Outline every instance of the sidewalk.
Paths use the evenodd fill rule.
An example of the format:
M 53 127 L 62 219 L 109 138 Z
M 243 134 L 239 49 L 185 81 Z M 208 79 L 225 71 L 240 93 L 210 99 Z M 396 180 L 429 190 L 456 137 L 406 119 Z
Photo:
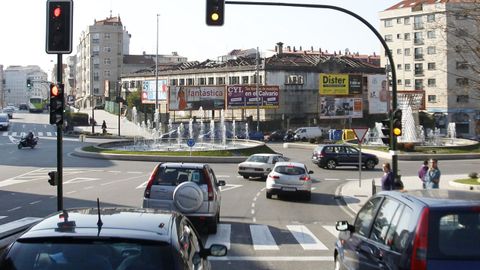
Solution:
M 354 181 L 350 181 L 343 185 L 339 190 L 339 194 L 335 194 L 342 196 L 349 209 L 355 213 L 357 213 L 364 204 L 372 195 L 372 179 L 362 179 L 361 185 L 358 180 Z M 460 175 L 442 175 L 440 182 L 440 189 L 457 190 L 469 190 L 470 186 L 459 184 L 451 181 L 461 178 L 466 178 L 467 174 L 462 174 Z M 422 183 L 417 176 L 405 176 L 401 178 L 404 185 L 404 189 L 407 190 L 422 189 Z M 377 192 L 381 191 L 380 177 L 374 179 L 377 188 Z M 480 187 L 476 186 L 475 190 L 480 192 Z

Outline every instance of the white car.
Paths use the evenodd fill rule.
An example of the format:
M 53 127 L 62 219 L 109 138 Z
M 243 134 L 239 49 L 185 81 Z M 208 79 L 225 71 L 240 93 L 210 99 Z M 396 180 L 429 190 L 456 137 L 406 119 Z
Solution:
M 310 175 L 314 172 L 307 170 L 306 164 L 295 162 L 277 162 L 272 170 L 269 174 L 266 181 L 266 198 L 271 200 L 272 195 L 291 194 L 301 194 L 305 200 L 310 201 L 311 197 L 311 187 L 312 183 Z
M 282 161 L 287 161 L 287 158 L 283 157 L 283 155 L 279 154 L 268 154 L 255 154 L 250 156 L 246 161 L 239 164 L 238 167 L 238 172 L 244 179 L 248 179 L 251 177 L 258 177 L 266 180 L 267 175 L 269 174 L 276 163 Z

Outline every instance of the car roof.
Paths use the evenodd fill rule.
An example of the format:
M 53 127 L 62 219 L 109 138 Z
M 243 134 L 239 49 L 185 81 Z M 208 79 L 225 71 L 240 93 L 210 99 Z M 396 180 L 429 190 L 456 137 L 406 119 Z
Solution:
M 291 166 L 300 167 L 304 168 L 305 166 L 305 164 L 297 162 L 290 162 L 286 161 L 288 162 L 279 162 L 275 163 L 275 167 L 280 166 Z
M 103 237 L 112 237 L 136 239 L 170 242 L 172 222 L 179 214 L 175 212 L 162 210 L 134 208 L 100 208 L 102 226 L 97 226 L 98 220 L 98 208 L 80 208 L 64 210 L 68 215 L 66 220 L 64 217 L 64 212 L 58 212 L 47 217 L 28 230 L 21 238 L 54 237 L 94 237 L 98 236 Z M 65 221 L 74 222 L 73 226 Z
M 442 208 L 458 206 L 480 206 L 480 193 L 473 191 L 455 190 L 433 189 L 422 189 L 420 190 L 409 190 L 398 192 L 387 192 L 391 197 L 396 197 L 402 201 L 406 199 L 410 201 L 416 200 L 422 203 L 427 206 L 434 208 Z M 380 192 L 379 194 L 386 193 L 384 192 Z
M 190 168 L 199 169 L 203 169 L 204 165 L 205 166 L 207 165 L 203 163 L 189 163 L 171 162 L 166 162 L 161 164 L 162 167 L 177 168 Z
M 0 117 L 8 117 L 8 114 L 4 113 L 0 113 Z

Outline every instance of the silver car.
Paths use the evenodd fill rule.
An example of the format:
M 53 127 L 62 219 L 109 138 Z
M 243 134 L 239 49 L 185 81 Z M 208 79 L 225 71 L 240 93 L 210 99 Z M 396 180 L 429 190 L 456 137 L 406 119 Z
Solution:
M 188 163 L 167 163 L 159 163 L 154 169 L 147 184 L 144 194 L 143 207 L 159 209 L 174 210 L 182 213 L 195 223 L 200 222 L 206 224 L 208 233 L 216 233 L 218 224 L 220 220 L 220 216 L 221 196 L 219 187 L 225 185 L 225 181 L 217 181 L 215 174 L 208 164 Z
M 238 172 L 244 179 L 248 179 L 251 177 L 259 177 L 265 180 L 267 176 L 271 171 L 275 163 L 282 161 L 288 161 L 282 154 L 275 154 L 265 153 L 263 154 L 254 154 L 250 156 L 247 160 L 243 162 L 238 165 Z
M 314 172 L 307 170 L 306 165 L 302 163 L 294 162 L 277 162 L 272 170 L 269 174 L 266 181 L 266 198 L 271 199 L 272 195 L 291 194 L 293 193 L 302 195 L 305 200 L 310 201 L 311 197 L 311 187 L 312 183 L 310 175 Z

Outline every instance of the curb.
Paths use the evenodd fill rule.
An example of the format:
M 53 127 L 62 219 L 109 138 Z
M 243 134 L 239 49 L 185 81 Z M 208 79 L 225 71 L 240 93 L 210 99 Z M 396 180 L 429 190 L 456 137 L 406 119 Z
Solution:
M 452 180 L 453 181 L 449 181 L 449 185 L 456 187 L 463 190 L 469 190 L 480 191 L 480 185 L 473 185 L 458 183 Z

